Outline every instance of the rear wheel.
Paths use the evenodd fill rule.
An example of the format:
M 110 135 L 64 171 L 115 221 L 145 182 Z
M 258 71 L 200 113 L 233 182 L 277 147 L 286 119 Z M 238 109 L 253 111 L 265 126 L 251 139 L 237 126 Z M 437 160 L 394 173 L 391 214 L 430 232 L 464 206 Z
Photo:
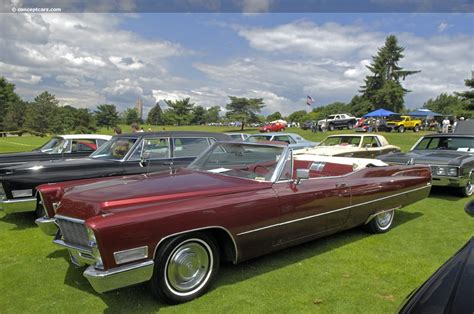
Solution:
M 395 212 L 394 210 L 391 210 L 380 213 L 373 218 L 368 224 L 364 226 L 367 231 L 373 233 L 384 233 L 390 230 L 392 226 Z
M 403 133 L 405 130 L 404 126 L 402 124 L 400 127 L 399 125 L 398 131 L 399 133 Z
M 350 122 L 347 126 L 348 130 L 350 130 L 354 128 L 354 125 L 351 123 Z
M 187 302 L 204 294 L 217 274 L 220 262 L 219 255 L 219 250 L 213 239 L 203 233 L 192 233 L 190 234 L 177 236 L 161 246 L 156 255 L 156 261 L 154 273 L 150 283 L 152 293 L 157 297 L 173 304 Z
M 414 132 L 418 132 L 420 129 L 418 125 L 416 125 L 413 130 Z

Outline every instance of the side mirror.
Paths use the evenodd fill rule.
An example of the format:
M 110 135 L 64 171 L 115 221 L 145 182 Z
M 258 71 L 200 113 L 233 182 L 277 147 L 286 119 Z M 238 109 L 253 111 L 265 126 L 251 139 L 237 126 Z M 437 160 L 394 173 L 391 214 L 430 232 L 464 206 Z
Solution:
M 310 175 L 310 170 L 308 169 L 296 169 L 296 175 L 297 179 L 296 184 L 298 185 L 302 179 L 309 179 Z
M 474 200 L 472 200 L 466 204 L 465 208 L 465 212 L 471 216 L 474 217 Z

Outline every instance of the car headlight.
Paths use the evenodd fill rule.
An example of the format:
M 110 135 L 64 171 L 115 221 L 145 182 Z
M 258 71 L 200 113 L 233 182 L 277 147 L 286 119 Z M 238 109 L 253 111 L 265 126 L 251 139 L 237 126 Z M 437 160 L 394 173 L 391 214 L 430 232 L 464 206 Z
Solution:
M 99 269 L 103 269 L 104 267 L 102 259 L 98 247 L 97 242 L 94 231 L 90 228 L 86 226 L 87 233 L 89 242 L 88 241 L 88 245 L 92 250 L 92 254 L 96 261 L 96 264 L 93 266 Z
M 439 166 L 438 168 L 437 166 L 436 175 L 441 176 L 446 176 L 447 174 L 447 167 L 445 167 Z
M 448 170 L 448 175 L 451 176 L 458 176 L 458 172 L 456 167 L 450 167 Z

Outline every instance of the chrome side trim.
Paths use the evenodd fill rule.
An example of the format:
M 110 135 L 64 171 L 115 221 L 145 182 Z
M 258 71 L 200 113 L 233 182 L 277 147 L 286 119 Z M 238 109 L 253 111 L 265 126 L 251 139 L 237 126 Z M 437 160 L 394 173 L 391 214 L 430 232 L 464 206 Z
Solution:
M 317 217 L 335 213 L 344 210 L 376 202 L 386 199 L 405 194 L 413 192 L 419 190 L 431 187 L 431 183 L 427 183 L 427 185 L 422 187 L 388 196 L 365 202 L 341 208 L 331 211 L 300 218 L 279 223 L 247 231 L 237 234 L 237 236 L 240 236 L 260 231 L 271 228 L 282 226 L 288 224 L 305 220 L 310 219 Z
M 223 230 L 228 234 L 232 241 L 234 246 L 235 258 L 236 259 L 232 262 L 235 264 L 238 260 L 238 251 L 236 242 L 230 231 L 225 228 L 221 226 L 208 226 L 206 227 L 205 227 L 193 229 L 183 231 L 169 235 L 161 239 L 156 246 L 153 255 L 153 259 L 155 259 L 158 248 L 161 244 L 164 241 L 172 237 L 188 233 L 210 229 L 219 229 Z
M 83 276 L 85 276 L 95 291 L 101 293 L 151 280 L 154 269 L 154 263 L 151 259 L 146 261 L 134 264 L 130 264 L 107 270 L 97 270 L 94 266 L 90 266 L 84 271 Z

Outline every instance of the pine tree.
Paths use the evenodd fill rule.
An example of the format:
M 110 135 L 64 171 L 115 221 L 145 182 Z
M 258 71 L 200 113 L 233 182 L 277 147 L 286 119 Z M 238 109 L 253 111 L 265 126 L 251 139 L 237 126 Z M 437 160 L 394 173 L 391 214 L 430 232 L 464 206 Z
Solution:
M 376 56 L 374 56 L 371 64 L 367 67 L 373 75 L 368 75 L 364 81 L 365 84 L 360 91 L 363 98 L 371 102 L 374 109 L 384 108 L 398 113 L 404 109 L 404 95 L 410 91 L 402 87 L 400 80 L 404 80 L 408 76 L 421 71 L 413 71 L 405 70 L 398 65 L 399 61 L 404 57 L 403 52 L 405 48 L 398 46 L 397 36 L 391 35 L 386 38 L 385 45 L 381 48 L 379 48 Z

